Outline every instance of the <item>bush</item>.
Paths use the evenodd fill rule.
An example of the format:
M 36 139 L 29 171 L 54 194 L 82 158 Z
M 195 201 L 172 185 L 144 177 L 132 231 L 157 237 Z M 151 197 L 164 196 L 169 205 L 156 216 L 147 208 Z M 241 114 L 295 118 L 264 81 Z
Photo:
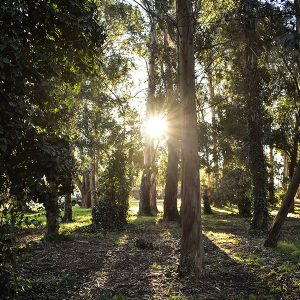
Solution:
M 5 197 L 1 197 L 0 200 L 0 283 L 0 295 L 2 295 L 4 299 L 8 298 L 16 293 L 17 289 L 17 279 L 15 271 L 15 249 L 16 251 L 15 242 L 16 244 L 15 235 L 16 231 L 21 225 L 23 221 L 23 214 L 24 206 L 21 202 L 14 199 L 10 199 Z
M 127 208 L 119 206 L 115 202 L 110 199 L 101 199 L 97 204 L 93 210 L 92 213 L 93 225 L 97 228 L 108 230 L 121 230 L 127 223 Z
M 211 198 L 213 202 L 216 206 L 222 206 L 228 204 L 233 204 L 238 206 L 239 214 L 244 217 L 249 217 L 251 214 L 251 182 L 250 177 L 247 171 L 240 167 L 236 167 L 232 168 L 223 170 L 223 175 L 216 190 L 214 192 Z
M 127 156 L 122 150 L 117 149 L 112 155 L 109 161 L 101 182 L 97 188 L 98 203 L 97 203 L 92 212 L 92 222 L 95 227 L 107 230 L 121 230 L 127 223 L 127 216 L 129 205 L 129 195 L 132 183 L 132 175 Z

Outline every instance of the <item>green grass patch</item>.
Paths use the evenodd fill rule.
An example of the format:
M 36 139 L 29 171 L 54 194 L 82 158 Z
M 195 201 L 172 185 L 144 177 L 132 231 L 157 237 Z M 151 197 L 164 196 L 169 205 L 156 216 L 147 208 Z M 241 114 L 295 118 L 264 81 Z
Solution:
M 288 259 L 295 261 L 298 261 L 300 258 L 300 244 L 296 242 L 279 241 L 278 243 L 277 250 L 282 254 Z
M 47 275 L 43 277 L 36 277 L 27 279 L 27 288 L 30 289 L 34 290 L 36 292 L 42 292 L 46 289 L 53 289 L 69 287 L 76 285 L 77 279 L 74 275 L 67 273 L 66 273 L 59 276 Z

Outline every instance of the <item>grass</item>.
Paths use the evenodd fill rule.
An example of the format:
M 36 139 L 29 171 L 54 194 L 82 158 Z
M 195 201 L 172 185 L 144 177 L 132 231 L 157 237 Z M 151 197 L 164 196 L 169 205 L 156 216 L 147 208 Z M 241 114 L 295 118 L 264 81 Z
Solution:
M 83 208 L 76 206 L 75 205 L 72 209 L 74 222 L 66 223 L 61 223 L 60 226 L 60 234 L 69 234 L 82 227 L 83 227 L 87 226 L 91 224 L 91 209 L 89 208 Z M 46 223 L 46 216 L 44 211 L 40 211 L 42 212 L 32 213 L 26 214 L 25 217 L 27 217 L 30 223 L 35 223 L 45 227 Z M 29 226 L 32 228 L 35 226 L 33 224 Z
M 300 244 L 296 242 L 279 241 L 277 247 L 277 251 L 281 254 L 286 258 L 293 261 L 297 261 L 296 262 L 300 260 Z

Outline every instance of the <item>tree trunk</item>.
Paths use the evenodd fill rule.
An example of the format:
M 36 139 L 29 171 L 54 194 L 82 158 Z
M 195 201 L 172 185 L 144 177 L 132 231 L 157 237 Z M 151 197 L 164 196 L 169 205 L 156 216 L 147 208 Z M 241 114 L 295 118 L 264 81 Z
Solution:
M 88 173 L 83 175 L 82 186 L 82 207 L 86 208 L 90 208 L 91 206 L 91 200 L 90 183 L 90 177 Z
M 203 241 L 201 223 L 200 194 L 199 165 L 198 148 L 197 117 L 195 95 L 194 51 L 193 42 L 193 23 L 192 0 L 177 0 L 177 16 L 179 36 L 179 68 L 180 96 L 183 106 L 183 121 L 182 154 L 183 165 L 182 176 L 182 214 L 181 218 L 182 232 L 180 267 L 181 274 L 192 274 L 199 277 L 203 271 L 203 262 L 204 256 Z
M 217 145 L 218 141 L 217 142 L 217 137 L 216 126 L 217 128 L 216 119 L 216 107 L 214 101 L 215 94 L 212 75 L 210 71 L 209 70 L 207 77 L 208 77 L 209 93 L 211 109 L 212 123 L 213 132 L 212 137 L 213 146 L 212 150 L 213 164 L 213 189 L 217 188 L 219 184 L 219 162 Z
M 251 203 L 250 199 L 244 198 L 246 199 L 242 199 L 239 201 L 238 202 L 237 207 L 238 205 L 239 216 L 246 218 L 251 217 Z
M 209 195 L 208 188 L 206 188 L 203 195 L 203 204 L 204 208 L 203 210 L 204 214 L 213 214 L 210 204 Z
M 300 2 L 299 0 L 295 0 L 294 3 L 295 12 L 296 22 L 296 30 L 299 35 L 300 33 Z
M 275 196 L 274 178 L 274 150 L 272 146 L 270 146 L 269 159 L 269 182 L 268 186 L 269 198 L 269 204 L 274 205 L 276 201 Z
M 179 215 L 177 207 L 178 180 L 178 162 L 179 158 L 178 155 L 177 140 L 170 136 L 168 140 L 168 160 L 167 165 L 166 184 L 165 188 L 164 207 L 164 219 L 168 221 L 179 221 Z
M 300 122 L 298 113 L 296 113 L 295 118 L 295 122 L 293 140 L 293 147 L 290 159 L 290 163 L 288 173 L 289 179 L 291 180 L 293 176 L 295 167 L 296 167 L 298 156 L 299 135 L 299 128 Z M 290 212 L 294 212 L 295 205 L 295 201 L 294 199 L 291 205 Z
M 178 165 L 179 159 L 178 146 L 178 120 L 179 116 L 178 109 L 178 105 L 173 88 L 172 67 L 170 43 L 170 37 L 168 33 L 167 29 L 165 29 L 164 36 L 164 52 L 165 74 L 166 96 L 166 102 L 168 109 L 168 139 L 167 143 L 168 151 L 168 157 L 166 175 L 165 195 L 164 200 L 164 219 L 167 221 L 179 221 L 179 215 L 177 207 L 178 179 Z
M 244 28 L 245 40 L 245 96 L 247 112 L 248 133 L 249 153 L 249 161 L 251 174 L 253 185 L 253 193 L 254 199 L 253 204 L 253 218 L 251 224 L 251 228 L 255 230 L 266 230 L 268 223 L 268 214 L 266 196 L 266 182 L 267 178 L 266 174 L 266 166 L 263 147 L 263 107 L 259 92 L 260 90 L 260 83 L 258 67 L 258 63 L 259 51 L 257 43 L 256 28 L 256 18 L 254 13 L 254 9 L 256 1 L 243 0 L 244 5 L 243 5 L 245 16 Z
M 58 203 L 58 194 L 57 185 L 54 183 L 50 183 L 51 193 L 51 198 L 45 203 L 46 217 L 46 236 L 58 235 L 59 226 L 58 219 L 59 212 Z
M 156 183 L 156 179 L 157 171 L 155 170 L 153 170 L 150 177 L 150 206 L 151 212 L 154 216 L 155 215 L 159 212 L 157 206 L 157 198 Z
M 144 158 L 144 164 L 145 168 L 143 174 L 141 182 L 140 204 L 139 207 L 139 215 L 152 215 L 152 213 L 156 214 L 158 211 L 156 201 L 156 178 L 154 150 L 154 142 L 152 138 L 146 135 L 145 137 Z M 146 119 L 152 116 L 156 110 L 155 105 L 156 76 L 155 68 L 156 60 L 156 48 L 157 48 L 155 23 L 153 18 L 150 14 L 150 44 L 149 48 L 150 54 L 149 60 L 148 81 L 148 91 L 146 107 Z M 151 207 L 149 212 L 148 207 Z
M 285 221 L 289 211 L 292 203 L 297 192 L 300 182 L 300 162 L 299 160 L 297 167 L 289 184 L 288 189 L 283 200 L 281 204 L 281 206 L 275 219 L 273 223 L 272 227 L 264 244 L 264 246 L 269 247 L 276 247 L 278 240 L 280 235 L 281 229 Z
M 69 193 L 66 195 L 65 196 L 64 211 L 63 222 L 70 222 L 74 221 L 72 219 L 72 206 L 71 193 Z
M 75 178 L 74 180 L 80 191 L 81 195 L 81 206 L 87 208 L 91 207 L 91 200 L 90 185 L 90 181 L 89 174 L 84 173 L 86 174 L 83 174 L 82 182 L 79 178 Z
M 141 180 L 140 195 L 139 208 L 139 212 L 138 214 L 142 216 L 150 216 L 152 215 L 150 205 L 150 186 L 151 174 L 150 170 L 145 169 L 143 172 L 142 178 Z
M 94 208 L 96 204 L 96 191 L 95 184 L 96 186 L 95 179 L 95 165 L 93 162 L 91 168 L 89 183 L 90 183 L 90 191 L 91 203 L 91 207 Z

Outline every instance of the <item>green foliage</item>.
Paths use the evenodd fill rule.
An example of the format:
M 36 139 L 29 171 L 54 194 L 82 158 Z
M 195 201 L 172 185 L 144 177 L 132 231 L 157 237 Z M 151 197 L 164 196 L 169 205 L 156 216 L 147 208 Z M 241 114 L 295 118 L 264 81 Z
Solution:
M 100 25 L 98 12 L 94 1 L 69 0 L 65 1 L 28 1 L 24 0 L 10 1 L 5 0 L 0 2 L 0 33 L 1 37 L 0 46 L 0 111 L 1 115 L 0 124 L 0 178 L 1 218 L 7 221 L 1 221 L 1 233 L 1 246 L 6 254 L 1 256 L 1 265 L 11 273 L 13 268 L 10 256 L 10 242 L 13 235 L 7 236 L 17 224 L 14 201 L 18 202 L 35 201 L 42 203 L 48 208 L 57 206 L 56 200 L 58 194 L 63 194 L 72 190 L 71 177 L 74 172 L 74 160 L 70 151 L 69 138 L 62 134 L 60 118 L 67 115 L 70 106 L 63 92 L 70 90 L 81 78 L 82 74 L 90 74 L 96 66 L 105 35 L 104 28 Z M 1 289 L 9 285 L 9 277 L 6 284 L 1 285 Z M 22 206 L 17 207 L 22 212 Z M 7 225 L 11 230 L 7 231 Z
M 107 230 L 121 230 L 127 223 L 127 214 L 129 206 L 129 195 L 132 184 L 132 176 L 130 168 L 131 167 L 127 156 L 122 149 L 117 149 L 111 156 L 106 170 L 103 175 L 100 183 L 98 187 L 98 202 L 92 213 L 92 222 L 95 227 Z
M 277 246 L 278 250 L 291 260 L 295 261 L 299 261 L 300 255 L 300 243 L 283 241 L 279 241 Z
M 228 204 L 236 204 L 239 209 L 239 213 L 243 216 L 249 216 L 250 211 L 251 207 L 251 186 L 248 172 L 244 169 L 239 167 L 228 169 L 224 169 L 223 174 L 218 187 L 214 192 L 212 196 L 212 201 L 218 206 L 222 206 Z
M 15 235 L 16 227 L 18 227 L 22 224 L 23 218 L 23 214 L 21 213 L 23 208 L 23 204 L 15 199 L 10 199 L 8 202 L 6 198 L 0 198 L 0 283 L 1 281 L 0 290 L 0 295 L 7 297 L 15 292 L 16 284 L 16 280 L 17 280 L 14 269 L 15 265 L 15 242 L 16 244 Z

